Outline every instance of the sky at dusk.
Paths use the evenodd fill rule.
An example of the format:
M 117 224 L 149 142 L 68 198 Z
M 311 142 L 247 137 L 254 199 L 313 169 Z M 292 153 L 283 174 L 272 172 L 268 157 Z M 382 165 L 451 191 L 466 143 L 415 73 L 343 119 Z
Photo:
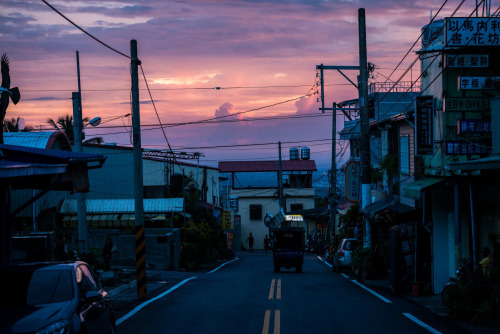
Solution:
M 359 65 L 358 48 L 358 8 L 366 8 L 368 61 L 377 66 L 369 81 L 384 82 L 420 35 L 421 29 L 446 1 L 425 0 L 413 1 L 389 0 L 343 1 L 287 0 L 205 0 L 183 1 L 158 0 L 138 1 L 46 0 L 56 9 L 93 36 L 123 54 L 130 55 L 130 40 L 137 40 L 139 58 L 159 116 L 158 120 L 139 67 L 140 109 L 143 148 L 169 149 L 164 136 L 158 125 L 162 123 L 173 151 L 198 152 L 205 154 L 199 164 L 216 167 L 219 160 L 273 160 L 278 158 L 278 141 L 282 142 L 284 158 L 288 159 L 288 148 L 308 146 L 319 170 L 329 169 L 331 154 L 331 112 L 321 114 L 315 65 Z M 131 94 L 130 59 L 102 45 L 75 27 L 40 0 L 2 0 L 0 15 L 0 53 L 7 53 L 10 60 L 11 86 L 19 86 L 22 98 L 17 105 L 10 104 L 5 119 L 21 117 L 32 127 L 45 126 L 48 119 L 72 113 L 71 93 L 78 90 L 76 52 L 79 51 L 82 93 L 83 117 L 101 116 L 104 122 L 98 127 L 86 130 L 86 137 L 102 136 L 107 143 L 131 146 L 131 117 L 122 117 L 131 112 Z M 325 71 L 325 104 L 357 98 L 357 90 L 337 72 Z M 397 80 L 416 57 L 415 53 L 421 46 L 420 41 L 390 79 Z M 437 18 L 449 17 L 461 1 L 447 1 Z M 470 16 L 477 1 L 466 0 L 455 16 Z M 404 80 L 416 79 L 421 72 L 418 61 Z M 344 117 L 337 116 L 338 130 L 342 130 Z M 354 82 L 358 73 L 346 71 Z M 498 3 L 493 2 L 491 8 L 498 8 Z

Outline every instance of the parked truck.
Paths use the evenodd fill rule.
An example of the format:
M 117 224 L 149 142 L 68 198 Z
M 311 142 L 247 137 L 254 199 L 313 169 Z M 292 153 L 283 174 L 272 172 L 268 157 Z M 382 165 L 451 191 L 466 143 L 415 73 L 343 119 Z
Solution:
M 271 229 L 271 237 L 273 249 L 274 272 L 279 273 L 282 267 L 289 269 L 295 267 L 297 272 L 302 272 L 305 244 L 305 229 L 301 227 L 281 227 L 277 228 Z

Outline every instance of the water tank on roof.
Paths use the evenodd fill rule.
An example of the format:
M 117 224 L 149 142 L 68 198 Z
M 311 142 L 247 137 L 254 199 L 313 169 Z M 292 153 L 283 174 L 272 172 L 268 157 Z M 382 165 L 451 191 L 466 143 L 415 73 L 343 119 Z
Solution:
M 307 147 L 302 147 L 301 150 L 301 159 L 304 160 L 309 160 L 310 158 L 310 149 Z
M 295 147 L 291 147 L 293 148 L 290 148 L 290 160 L 299 160 L 299 149 Z
M 426 25 L 421 29 L 422 35 L 421 39 L 422 43 L 422 48 L 426 48 L 429 45 L 441 35 L 444 35 L 444 20 L 442 19 L 438 19 L 427 25 Z

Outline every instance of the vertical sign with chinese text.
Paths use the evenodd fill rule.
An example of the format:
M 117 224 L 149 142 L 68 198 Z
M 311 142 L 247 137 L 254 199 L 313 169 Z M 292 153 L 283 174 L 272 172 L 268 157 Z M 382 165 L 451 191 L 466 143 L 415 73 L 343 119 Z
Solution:
M 434 100 L 433 96 L 420 96 L 416 98 L 415 107 L 415 155 L 432 155 L 434 150 L 433 143 L 433 112 Z
M 346 183 L 345 181 L 346 187 L 346 200 L 353 202 L 358 202 L 360 199 L 360 165 L 359 161 L 350 161 L 346 166 Z

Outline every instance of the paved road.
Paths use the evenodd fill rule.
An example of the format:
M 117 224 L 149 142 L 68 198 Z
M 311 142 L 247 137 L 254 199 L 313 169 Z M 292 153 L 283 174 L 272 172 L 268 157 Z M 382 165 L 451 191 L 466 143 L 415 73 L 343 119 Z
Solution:
M 150 299 L 145 306 L 138 301 L 128 303 L 129 313 L 123 311 L 123 300 L 117 333 L 260 333 L 264 334 L 297 333 L 462 333 L 462 329 L 454 324 L 407 300 L 382 289 L 376 291 L 360 284 L 347 275 L 332 273 L 330 268 L 313 255 L 306 256 L 302 274 L 284 270 L 280 273 L 273 273 L 272 256 L 261 253 L 244 253 L 238 255 L 238 259 L 211 273 L 184 274 L 178 286 L 167 285 L 154 291 L 156 298 Z

